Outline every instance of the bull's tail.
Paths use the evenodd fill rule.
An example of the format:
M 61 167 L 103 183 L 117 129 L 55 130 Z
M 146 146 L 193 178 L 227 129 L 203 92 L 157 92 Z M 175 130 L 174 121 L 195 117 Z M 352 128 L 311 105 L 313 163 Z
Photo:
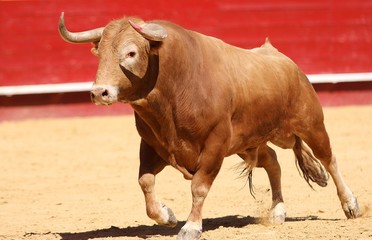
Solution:
M 255 193 L 253 184 L 252 179 L 253 174 L 253 170 L 255 167 L 255 163 L 253 164 L 248 164 L 244 161 L 239 163 L 233 167 L 236 171 L 240 173 L 239 176 L 239 178 L 245 178 L 247 179 L 246 183 L 248 184 L 250 193 L 253 197 L 254 199 L 255 197 Z
M 296 159 L 296 166 L 302 171 L 302 175 L 311 188 L 313 188 L 310 183 L 310 179 L 313 183 L 314 182 L 323 187 L 327 186 L 327 182 L 329 178 L 329 176 L 327 172 L 321 164 L 313 155 L 311 151 L 302 141 L 302 139 L 296 136 L 296 141 L 293 149 Z

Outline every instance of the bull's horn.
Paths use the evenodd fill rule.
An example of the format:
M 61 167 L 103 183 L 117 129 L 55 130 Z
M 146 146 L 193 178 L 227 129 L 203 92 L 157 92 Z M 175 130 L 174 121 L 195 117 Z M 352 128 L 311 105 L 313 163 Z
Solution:
M 168 35 L 167 30 L 163 27 L 160 25 L 153 23 L 146 23 L 146 22 L 139 25 L 134 22 L 131 20 L 129 20 L 130 25 L 139 33 L 145 38 L 151 41 L 163 41 Z
M 103 27 L 90 30 L 81 32 L 71 32 L 67 30 L 65 25 L 64 22 L 64 12 L 62 12 L 60 18 L 58 28 L 61 37 L 66 41 L 72 43 L 82 43 L 95 42 L 99 42 L 101 38 L 104 29 Z

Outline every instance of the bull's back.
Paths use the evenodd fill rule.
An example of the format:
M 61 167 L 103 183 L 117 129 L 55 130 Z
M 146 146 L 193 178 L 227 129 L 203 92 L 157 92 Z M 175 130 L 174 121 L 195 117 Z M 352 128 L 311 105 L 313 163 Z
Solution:
M 314 123 L 309 122 L 310 125 L 315 124 L 319 122 L 323 122 L 323 115 L 322 108 L 317 95 L 312 85 L 305 74 L 303 72 L 291 59 L 274 48 L 268 40 L 266 40 L 265 44 L 258 48 L 253 50 L 268 58 L 268 61 L 272 61 L 274 66 L 278 66 L 281 71 L 282 76 L 277 79 L 282 82 L 282 86 L 289 86 L 279 91 L 287 91 L 288 95 L 287 96 L 287 106 L 285 109 L 288 114 L 287 118 L 293 118 L 302 123 L 306 117 L 311 116 L 311 118 Z
M 232 77 L 231 81 L 233 82 L 232 86 L 235 86 L 235 90 L 237 98 L 237 103 L 241 102 L 245 106 L 251 106 L 253 111 L 260 113 L 263 111 L 268 111 L 275 112 L 280 110 L 286 106 L 290 105 L 292 100 L 297 97 L 301 80 L 299 76 L 298 68 L 294 62 L 278 51 L 268 43 L 265 43 L 262 47 L 249 50 L 244 50 L 244 53 L 236 53 L 244 55 L 244 56 L 237 58 L 239 61 L 239 70 L 236 75 Z
M 235 65 L 239 66 L 239 70 L 235 72 L 237 74 L 230 79 L 234 88 L 235 106 L 232 119 L 233 137 L 233 142 L 240 142 L 249 141 L 252 147 L 265 141 L 283 136 L 295 131 L 294 127 L 291 124 L 295 122 L 300 122 L 303 117 L 307 115 L 313 115 L 322 117 L 321 108 L 315 92 L 307 78 L 294 62 L 276 49 L 267 41 L 262 47 L 249 50 L 245 50 L 245 54 L 242 50 L 236 49 L 236 54 L 241 54 L 241 56 L 237 57 L 238 61 Z
M 248 101 L 254 100 L 262 103 L 266 106 L 272 105 L 277 108 L 283 109 L 287 112 L 301 109 L 301 104 L 309 102 L 315 106 L 320 106 L 317 96 L 311 84 L 304 73 L 302 71 L 290 58 L 280 52 L 267 40 L 261 47 L 247 50 L 246 63 L 246 77 L 244 79 L 245 88 L 250 90 L 249 93 Z

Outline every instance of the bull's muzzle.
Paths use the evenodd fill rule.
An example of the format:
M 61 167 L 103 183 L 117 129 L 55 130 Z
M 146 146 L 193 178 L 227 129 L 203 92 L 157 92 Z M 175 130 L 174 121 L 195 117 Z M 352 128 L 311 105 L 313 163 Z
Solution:
M 93 86 L 92 89 L 90 93 L 91 101 L 97 105 L 109 105 L 115 102 L 117 102 L 117 99 L 118 91 L 116 87 L 109 86 L 103 85 L 99 85 L 97 86 Z

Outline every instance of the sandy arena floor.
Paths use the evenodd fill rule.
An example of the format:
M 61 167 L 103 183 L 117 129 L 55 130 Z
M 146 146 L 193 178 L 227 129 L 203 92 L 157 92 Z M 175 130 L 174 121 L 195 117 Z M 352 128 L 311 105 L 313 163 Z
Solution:
M 174 239 L 187 217 L 191 206 L 190 182 L 185 180 L 179 172 L 169 167 L 157 176 L 157 194 L 162 201 L 172 208 L 180 222 L 175 229 L 158 226 L 146 216 L 143 196 L 137 182 L 139 138 L 134 126 L 134 120 L 132 116 L 106 117 L 32 120 L 0 123 L 0 239 L 69 239 L 73 240 L 102 239 Z M 224 239 L 318 239 L 372 239 L 372 106 L 325 108 L 326 125 L 342 172 L 358 199 L 364 217 L 347 221 L 342 210 L 332 180 L 326 188 L 315 186 L 315 191 L 311 190 L 299 175 L 295 163 L 292 151 L 281 149 L 277 151 L 282 169 L 283 192 L 287 211 L 287 222 L 281 225 L 269 226 L 261 223 L 262 217 L 271 204 L 271 195 L 266 174 L 263 169 L 255 169 L 253 178 L 256 195 L 256 199 L 250 196 L 247 186 L 234 167 L 240 160 L 236 157 L 227 158 L 206 200 L 204 210 L 204 231 L 201 239 L 215 240 Z

